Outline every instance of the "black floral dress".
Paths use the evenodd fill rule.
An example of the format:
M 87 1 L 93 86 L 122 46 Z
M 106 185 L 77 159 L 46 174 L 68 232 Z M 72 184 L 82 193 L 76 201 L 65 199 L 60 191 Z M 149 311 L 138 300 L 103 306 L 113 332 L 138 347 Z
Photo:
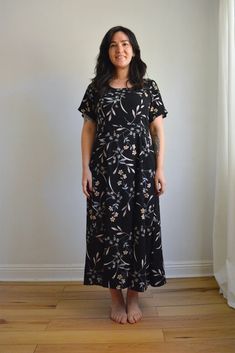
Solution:
M 128 288 L 141 292 L 145 291 L 149 284 L 155 287 L 164 285 L 166 281 L 162 250 L 159 198 L 155 190 L 154 178 L 156 167 L 156 158 L 148 125 L 156 118 L 162 114 L 164 118 L 168 113 L 164 106 L 159 89 L 155 81 L 149 79 L 145 79 L 144 87 L 140 89 L 110 87 L 99 100 L 92 83 L 88 86 L 79 109 L 83 117 L 87 115 L 96 122 L 96 134 L 89 166 L 92 174 L 93 189 L 90 196 L 87 200 L 87 210 L 86 239 L 87 243 L 84 279 L 84 285 L 99 285 L 106 287 L 119 289 Z

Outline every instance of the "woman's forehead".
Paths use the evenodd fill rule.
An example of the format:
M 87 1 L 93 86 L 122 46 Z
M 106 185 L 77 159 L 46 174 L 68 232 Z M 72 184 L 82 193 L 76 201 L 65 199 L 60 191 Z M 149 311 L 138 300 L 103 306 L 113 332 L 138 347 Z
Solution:
M 112 42 L 121 41 L 119 42 L 125 41 L 129 41 L 129 37 L 123 32 L 119 31 L 115 33 L 114 34 L 111 39 L 111 43 Z

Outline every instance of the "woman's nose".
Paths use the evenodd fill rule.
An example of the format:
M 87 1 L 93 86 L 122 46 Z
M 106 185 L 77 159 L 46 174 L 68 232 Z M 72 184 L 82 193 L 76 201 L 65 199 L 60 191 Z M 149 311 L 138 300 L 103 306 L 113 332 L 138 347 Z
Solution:
M 118 53 L 122 52 L 122 45 L 120 44 L 118 44 L 116 48 Z

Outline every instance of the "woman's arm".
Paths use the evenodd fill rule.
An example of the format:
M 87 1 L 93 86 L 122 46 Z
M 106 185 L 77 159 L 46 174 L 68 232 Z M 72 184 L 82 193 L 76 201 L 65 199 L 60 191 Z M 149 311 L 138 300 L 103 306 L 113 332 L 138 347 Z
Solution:
M 90 196 L 89 194 L 92 190 L 92 175 L 89 166 L 89 164 L 91 157 L 92 150 L 95 138 L 96 130 L 96 123 L 91 119 L 85 116 L 81 135 L 81 139 L 82 161 L 82 185 L 84 194 L 88 197 Z
M 154 149 L 156 157 L 156 163 L 155 184 L 158 195 L 164 194 L 166 186 L 166 183 L 164 175 L 164 162 L 165 144 L 164 133 L 163 122 L 163 118 L 161 114 L 160 116 L 156 117 L 150 124 L 150 132 L 152 139 L 154 147 Z

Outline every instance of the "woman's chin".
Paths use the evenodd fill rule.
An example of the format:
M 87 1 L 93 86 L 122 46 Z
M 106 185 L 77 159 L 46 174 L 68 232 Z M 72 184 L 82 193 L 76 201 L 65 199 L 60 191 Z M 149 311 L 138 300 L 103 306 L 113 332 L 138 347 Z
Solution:
M 117 62 L 112 65 L 114 65 L 116 69 L 125 69 L 129 67 L 129 63 L 123 63 L 119 62 L 118 64 Z

